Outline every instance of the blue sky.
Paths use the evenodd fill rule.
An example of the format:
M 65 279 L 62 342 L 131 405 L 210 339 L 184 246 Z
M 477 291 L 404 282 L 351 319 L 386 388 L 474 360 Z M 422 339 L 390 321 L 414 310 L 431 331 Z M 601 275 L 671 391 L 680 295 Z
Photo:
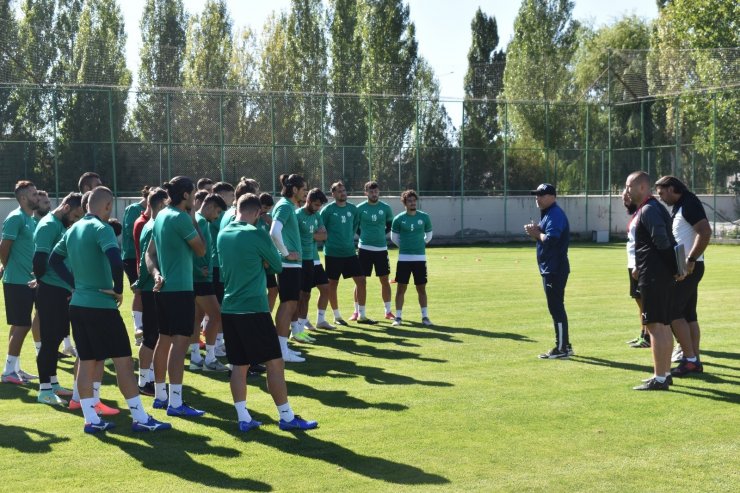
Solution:
M 420 54 L 429 61 L 439 81 L 441 96 L 446 99 L 460 99 L 463 94 L 463 80 L 467 66 L 467 54 L 470 44 L 470 23 L 479 5 L 486 14 L 496 16 L 501 46 L 506 46 L 513 36 L 513 26 L 520 4 L 518 0 L 408 0 L 411 18 L 415 24 Z M 658 14 L 655 0 L 623 0 L 615 1 L 593 0 L 575 0 L 574 18 L 597 27 L 609 23 L 625 15 L 635 15 L 648 20 L 656 18 Z M 250 26 L 259 34 L 265 21 L 273 11 L 289 10 L 291 0 L 226 0 L 236 29 L 243 26 Z M 120 4 L 124 17 L 127 33 L 127 65 L 134 73 L 135 82 L 139 61 L 139 50 L 141 43 L 139 24 L 145 0 L 121 0 Z M 190 13 L 199 13 L 205 4 L 205 0 L 184 0 L 185 10 Z M 446 104 L 448 112 L 455 126 L 459 126 L 461 111 L 459 104 Z

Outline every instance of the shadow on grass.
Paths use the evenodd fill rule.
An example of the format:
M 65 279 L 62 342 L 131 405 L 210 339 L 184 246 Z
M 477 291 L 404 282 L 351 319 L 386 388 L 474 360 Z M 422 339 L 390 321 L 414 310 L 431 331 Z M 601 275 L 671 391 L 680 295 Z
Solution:
M 209 487 L 214 486 L 225 489 L 259 491 L 272 491 L 272 486 L 266 483 L 246 478 L 235 477 L 196 460 L 192 457 L 202 455 L 204 460 L 213 461 L 213 456 L 231 458 L 240 456 L 241 452 L 236 449 L 209 445 L 210 437 L 185 432 L 176 429 L 150 434 L 138 435 L 139 440 L 133 442 L 116 438 L 116 432 L 107 432 L 94 435 L 101 442 L 119 449 L 140 462 L 142 468 L 169 474 L 185 481 Z M 241 471 L 245 471 L 249 468 L 242 468 Z
M 740 360 L 740 353 L 736 353 L 716 351 L 704 350 L 702 348 L 701 353 L 702 356 L 709 356 L 714 358 L 725 359 L 736 360 Z
M 0 424 L 0 448 L 11 448 L 22 453 L 48 453 L 52 451 L 52 445 L 58 443 L 69 441 L 69 438 L 58 436 L 38 430 L 12 425 L 6 425 Z
M 442 359 L 430 358 L 424 357 L 417 353 L 409 351 L 379 347 L 380 343 L 373 345 L 359 343 L 358 339 L 365 340 L 367 335 L 362 333 L 338 334 L 334 337 L 323 337 L 317 342 L 320 346 L 333 348 L 344 353 L 369 356 L 386 360 L 395 360 L 412 359 L 420 361 L 438 363 L 445 363 L 449 361 Z M 383 340 L 383 343 L 395 343 L 393 339 L 388 338 Z M 376 337 L 370 336 L 374 339 L 381 339 Z
M 251 441 L 270 446 L 281 452 L 323 461 L 331 465 L 369 478 L 383 481 L 388 483 L 410 485 L 432 485 L 449 484 L 449 480 L 445 477 L 427 472 L 416 466 L 392 461 L 382 457 L 363 455 L 337 444 L 319 439 L 311 435 L 311 432 L 287 432 L 279 431 L 271 433 L 271 429 L 277 429 L 276 425 L 264 425 L 260 429 L 250 432 L 246 435 L 237 431 L 231 423 L 224 431 L 242 440 L 247 438 Z
M 14 400 L 16 399 L 24 403 L 36 403 L 36 398 L 37 390 L 36 385 L 30 384 L 21 385 L 9 384 L 0 384 L 0 399 L 9 400 Z
M 642 365 L 611 360 L 600 358 L 577 355 L 573 355 L 569 359 L 574 362 L 619 369 L 631 371 L 635 371 L 647 373 L 653 373 L 653 367 L 648 365 Z
M 674 384 L 670 389 L 670 391 L 695 397 L 703 398 L 712 400 L 734 404 L 740 404 L 740 394 L 716 389 L 706 388 L 687 387 Z

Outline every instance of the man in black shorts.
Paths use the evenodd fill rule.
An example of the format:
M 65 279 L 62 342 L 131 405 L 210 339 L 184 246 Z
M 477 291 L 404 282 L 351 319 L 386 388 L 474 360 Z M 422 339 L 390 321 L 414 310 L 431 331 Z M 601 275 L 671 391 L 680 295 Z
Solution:
M 192 210 L 195 186 L 188 177 L 178 176 L 163 185 L 169 197 L 169 205 L 159 213 L 154 221 L 152 239 L 147 250 L 147 266 L 155 281 L 153 289 L 158 313 L 159 337 L 154 353 L 155 393 L 154 409 L 166 409 L 169 416 L 193 417 L 203 416 L 204 411 L 192 408 L 183 401 L 183 364 L 193 329 L 195 314 L 195 303 L 193 287 L 193 256 L 202 257 L 206 252 L 203 238 Z M 169 374 L 169 396 L 166 390 L 165 378 Z
M 108 430 L 115 425 L 111 422 L 102 421 L 96 412 L 93 383 L 96 364 L 108 358 L 113 358 L 119 387 L 130 409 L 133 420 L 132 431 L 157 431 L 172 428 L 169 424 L 157 421 L 144 411 L 134 376 L 130 345 L 125 325 L 118 310 L 123 298 L 123 264 L 115 235 L 108 224 L 114 199 L 110 190 L 104 187 L 98 187 L 90 194 L 88 206 L 89 213 L 69 229 L 54 249 L 49 262 L 62 279 L 74 288 L 69 313 L 74 338 L 80 358 L 78 380 L 80 401 L 85 419 L 84 432 L 91 433 Z M 63 262 L 66 257 L 71 268 L 71 274 Z
M 274 199 L 268 192 L 259 193 L 259 197 L 261 208 L 261 213 L 259 219 L 257 220 L 256 227 L 264 229 L 269 234 L 272 221 L 272 217 L 270 212 L 274 205 Z M 278 297 L 279 290 L 275 274 L 269 274 L 266 268 L 267 293 L 269 310 L 272 312 Z M 254 364 L 250 369 L 250 371 L 254 368 Z
M 353 204 L 347 202 L 347 193 L 344 184 L 340 181 L 333 184 L 331 188 L 334 201 L 323 208 L 320 215 L 327 232 L 327 239 L 324 244 L 324 251 L 326 263 L 326 272 L 329 279 L 329 302 L 334 310 L 335 324 L 340 325 L 348 325 L 342 317 L 339 309 L 337 292 L 340 276 L 346 278 L 352 278 L 355 284 L 355 289 L 357 308 L 357 323 L 374 325 L 376 321 L 368 318 L 365 311 L 366 303 L 366 278 L 362 270 L 355 248 L 354 238 L 359 226 L 359 215 L 357 207 Z
M 293 412 L 288 400 L 281 346 L 267 305 L 266 284 L 263 269 L 264 264 L 274 272 L 282 272 L 284 260 L 279 254 L 267 233 L 254 225 L 260 215 L 260 201 L 255 194 L 247 194 L 238 199 L 236 220 L 225 227 L 218 236 L 217 245 L 220 255 L 225 292 L 222 308 L 223 325 L 228 361 L 232 364 L 231 388 L 240 431 L 247 432 L 260 426 L 260 422 L 253 420 L 247 409 L 246 375 L 252 361 L 264 361 L 267 368 L 267 387 L 277 408 L 279 416 L 279 429 L 284 430 L 304 430 L 317 428 L 318 422 L 304 420 Z M 283 184 L 293 186 L 286 176 Z
M 627 242 L 626 247 L 628 263 L 629 292 L 629 296 L 635 300 L 638 308 L 638 315 L 640 319 L 641 329 L 640 335 L 636 338 L 627 342 L 633 348 L 650 348 L 650 337 L 645 326 L 642 323 L 642 302 L 639 288 L 637 283 L 638 279 L 637 271 L 635 267 L 635 234 L 637 223 L 637 206 L 633 205 L 625 189 L 622 195 L 623 203 L 630 217 L 627 230 Z
M 6 320 L 10 328 L 8 353 L 1 379 L 3 383 L 22 384 L 29 380 L 30 375 L 20 369 L 20 356 L 23 343 L 31 327 L 35 292 L 29 284 L 32 280 L 33 236 L 37 224 L 32 214 L 38 206 L 38 193 L 34 183 L 22 179 L 15 185 L 15 198 L 20 206 L 8 214 L 3 224 L 0 246 L 0 263 L 2 263 L 2 277 L 5 300 Z
M 53 269 L 48 269 L 48 261 L 53 249 L 68 228 L 83 216 L 81 205 L 81 193 L 71 193 L 63 199 L 60 205 L 40 221 L 34 235 L 33 273 L 37 281 L 36 303 L 40 326 L 41 347 L 37 356 L 40 386 L 37 402 L 56 405 L 63 405 L 67 403 L 61 396 L 70 396 L 72 392 L 61 387 L 57 379 L 57 349 L 62 340 L 69 335 L 69 303 L 72 287 L 61 279 Z
M 654 376 L 633 389 L 637 390 L 669 390 L 670 364 L 673 337 L 670 330 L 670 312 L 674 283 L 674 279 L 678 279 L 674 248 L 675 242 L 671 229 L 671 219 L 666 210 L 652 195 L 649 176 L 645 172 L 637 171 L 629 175 L 626 181 L 626 191 L 632 203 L 637 206 L 637 224 L 635 232 L 636 267 L 638 275 L 638 284 L 642 299 L 643 321 L 650 335 L 654 366 Z
M 687 275 L 684 280 L 676 284 L 671 313 L 671 327 L 681 347 L 683 356 L 678 366 L 670 371 L 673 376 L 680 377 L 695 373 L 703 372 L 699 351 L 700 331 L 696 309 L 698 296 L 698 285 L 704 274 L 704 259 L 703 254 L 709 243 L 712 233 L 704 208 L 700 200 L 677 177 L 665 176 L 656 181 L 656 187 L 661 200 L 672 208 L 672 232 L 678 244 L 683 245 L 687 256 Z

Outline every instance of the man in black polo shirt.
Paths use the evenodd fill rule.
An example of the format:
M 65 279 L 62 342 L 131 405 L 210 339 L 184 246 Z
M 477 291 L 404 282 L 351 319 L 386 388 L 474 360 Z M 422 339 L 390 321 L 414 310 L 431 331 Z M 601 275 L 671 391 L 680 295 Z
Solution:
M 654 365 L 654 376 L 633 389 L 637 390 L 669 390 L 670 362 L 673 338 L 670 329 L 670 311 L 674 280 L 677 276 L 677 265 L 674 252 L 675 241 L 671 229 L 671 219 L 666 209 L 652 196 L 649 177 L 646 172 L 638 171 L 629 175 L 626 181 L 626 192 L 632 204 L 638 206 L 635 239 L 636 268 L 638 275 L 638 284 L 642 299 L 643 321 L 651 337 L 651 347 Z
M 712 232 L 703 206 L 697 197 L 687 189 L 686 185 L 674 176 L 664 176 L 656 182 L 657 192 L 663 202 L 672 207 L 672 231 L 677 243 L 684 246 L 687 257 L 687 276 L 683 281 L 676 284 L 671 312 L 671 328 L 682 349 L 683 357 L 677 367 L 671 370 L 671 375 L 679 377 L 704 372 L 699 357 L 700 332 L 696 310 L 698 291 L 698 285 L 704 275 L 704 252 L 709 243 Z

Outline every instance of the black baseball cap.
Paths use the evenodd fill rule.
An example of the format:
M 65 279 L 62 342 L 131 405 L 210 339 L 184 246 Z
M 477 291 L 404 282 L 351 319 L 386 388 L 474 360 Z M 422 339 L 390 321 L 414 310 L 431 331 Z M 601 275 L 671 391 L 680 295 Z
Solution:
M 538 186 L 536 190 L 530 191 L 530 195 L 535 195 L 540 196 L 547 195 L 551 195 L 556 196 L 556 190 L 554 186 L 548 183 L 543 183 Z

